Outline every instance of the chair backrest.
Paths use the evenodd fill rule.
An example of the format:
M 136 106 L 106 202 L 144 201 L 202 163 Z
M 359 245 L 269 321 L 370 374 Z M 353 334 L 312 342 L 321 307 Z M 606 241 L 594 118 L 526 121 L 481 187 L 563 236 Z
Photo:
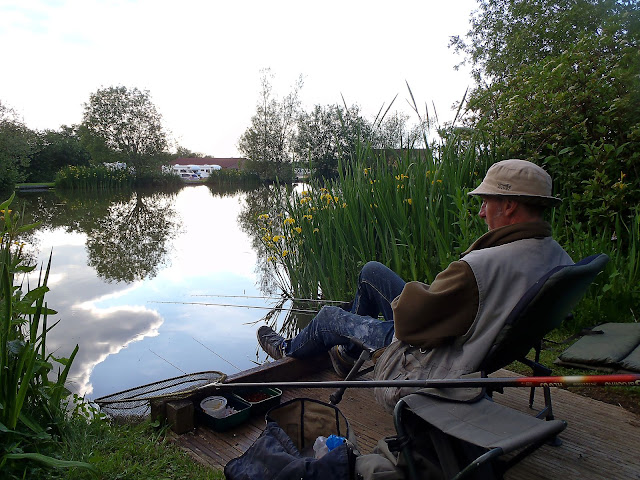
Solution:
M 538 344 L 547 333 L 558 327 L 584 295 L 597 274 L 603 270 L 610 258 L 604 254 L 598 254 L 586 258 L 575 264 L 558 266 L 543 276 L 525 293 L 509 315 L 502 330 L 500 331 L 481 366 L 481 370 L 487 373 L 493 372 L 525 356 L 532 348 Z

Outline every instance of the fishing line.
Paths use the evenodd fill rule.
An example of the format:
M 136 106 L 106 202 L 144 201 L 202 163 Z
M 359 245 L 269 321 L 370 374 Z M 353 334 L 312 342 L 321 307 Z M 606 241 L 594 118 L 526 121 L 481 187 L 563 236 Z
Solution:
M 277 311 L 289 311 L 297 313 L 305 313 L 316 314 L 319 312 L 315 310 L 295 309 L 291 308 L 259 306 L 247 305 L 230 304 L 214 303 L 190 302 L 168 301 L 148 301 L 148 303 L 171 304 L 194 305 L 212 306 L 233 307 L 248 308 L 259 309 L 263 309 Z
M 186 375 L 187 375 L 187 373 L 178 367 L 174 365 L 170 362 L 155 352 L 150 349 L 148 349 L 148 350 L 159 358 L 161 359 L 178 370 L 179 371 Z
M 201 345 L 215 355 L 219 357 L 219 358 L 227 363 L 239 371 L 241 371 L 241 369 L 229 361 L 218 354 L 214 351 L 198 340 L 196 339 L 192 336 L 192 339 Z
M 236 295 L 214 294 L 192 294 L 191 297 L 208 297 L 231 298 L 249 298 L 254 299 L 275 300 L 298 301 L 312 302 L 323 303 L 334 303 L 338 304 L 347 302 L 339 301 L 340 300 L 318 299 L 303 298 L 289 297 L 265 296 Z

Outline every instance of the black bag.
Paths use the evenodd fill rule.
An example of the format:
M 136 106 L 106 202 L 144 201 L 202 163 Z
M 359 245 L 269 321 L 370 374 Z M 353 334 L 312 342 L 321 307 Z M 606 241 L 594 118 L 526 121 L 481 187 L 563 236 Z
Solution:
M 260 436 L 243 455 L 228 462 L 224 469 L 225 477 L 229 480 L 315 480 L 323 480 L 327 479 L 348 480 L 353 477 L 356 454 L 355 437 L 351 431 L 347 420 L 337 407 L 316 400 L 301 398 L 286 402 L 269 410 L 266 415 L 267 426 Z M 313 445 L 318 436 L 327 437 L 332 434 L 344 437 L 348 440 L 319 459 L 314 458 Z

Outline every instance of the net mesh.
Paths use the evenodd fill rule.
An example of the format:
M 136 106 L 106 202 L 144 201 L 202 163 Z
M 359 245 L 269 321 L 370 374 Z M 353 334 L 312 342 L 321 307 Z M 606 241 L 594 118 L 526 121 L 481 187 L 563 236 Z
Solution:
M 186 397 L 201 387 L 213 383 L 222 383 L 227 375 L 217 371 L 208 371 L 189 374 L 164 380 L 133 388 L 99 398 L 93 401 L 100 407 L 102 412 L 113 418 L 120 419 L 136 419 L 146 417 L 150 412 L 151 400 L 158 399 L 177 399 Z

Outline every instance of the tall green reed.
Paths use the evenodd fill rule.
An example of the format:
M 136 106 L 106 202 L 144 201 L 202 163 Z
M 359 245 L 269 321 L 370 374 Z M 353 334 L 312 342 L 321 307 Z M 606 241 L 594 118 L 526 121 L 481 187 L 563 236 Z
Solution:
M 292 295 L 305 297 L 346 298 L 352 294 L 359 269 L 369 260 L 381 261 L 408 280 L 432 281 L 436 274 L 462 252 L 475 237 L 484 232 L 485 228 L 475 215 L 473 201 L 465 195 L 485 171 L 487 160 L 476 153 L 476 149 L 447 144 L 429 148 L 386 153 L 363 145 L 352 163 L 341 163 L 339 179 L 322 185 L 312 185 L 308 191 L 278 199 L 275 203 L 285 205 L 283 216 L 277 219 L 262 217 L 263 241 L 270 252 L 269 261 L 288 274 Z
M 565 202 L 562 207 L 555 209 L 552 222 L 558 239 L 575 261 L 596 253 L 606 253 L 611 259 L 603 273 L 596 278 L 583 302 L 577 306 L 573 320 L 564 324 L 564 328 L 570 331 L 607 322 L 639 321 L 638 316 L 640 305 L 640 256 L 638 250 L 640 243 L 640 208 L 636 206 L 630 219 L 624 220 L 620 215 L 616 215 L 614 221 L 609 225 L 603 226 L 600 221 L 595 224 L 579 220 L 581 212 L 576 211 L 575 205 L 570 202 Z
M 2 227 L 2 235 L 0 247 L 0 373 L 0 455 L 0 468 L 10 476 L 23 477 L 29 470 L 30 461 L 49 467 L 75 467 L 92 468 L 88 464 L 77 462 L 67 462 L 43 453 L 50 449 L 55 450 L 56 439 L 62 434 L 58 422 L 64 419 L 64 399 L 67 395 L 65 384 L 70 367 L 78 350 L 77 345 L 68 359 L 54 357 L 46 352 L 46 337 L 52 326 L 47 326 L 47 316 L 57 312 L 48 308 L 44 300 L 51 263 L 51 257 L 35 288 L 16 283 L 16 277 L 25 275 L 34 270 L 35 266 L 26 265 L 22 255 L 23 246 L 19 241 L 19 235 L 36 225 L 19 225 L 20 216 L 9 209 L 14 196 L 0 205 L 0 223 Z M 54 360 L 64 366 L 63 370 L 58 372 L 56 380 L 49 380 Z

